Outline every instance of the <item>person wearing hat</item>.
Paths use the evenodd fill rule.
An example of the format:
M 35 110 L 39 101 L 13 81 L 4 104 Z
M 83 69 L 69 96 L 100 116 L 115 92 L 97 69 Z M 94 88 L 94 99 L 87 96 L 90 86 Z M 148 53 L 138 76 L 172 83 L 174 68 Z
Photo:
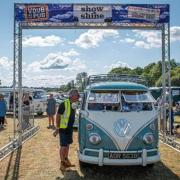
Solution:
M 69 152 L 69 147 L 73 142 L 73 125 L 75 120 L 75 116 L 76 112 L 77 104 L 79 98 L 79 94 L 77 90 L 73 89 L 74 90 L 71 90 L 69 94 L 69 98 L 68 98 L 61 103 L 57 112 L 56 119 L 56 129 L 53 134 L 55 137 L 59 132 L 60 144 L 60 151 L 59 149 L 60 157 L 61 161 L 60 168 L 61 171 L 65 171 L 67 167 L 73 167 L 73 166 L 69 160 L 68 156 Z

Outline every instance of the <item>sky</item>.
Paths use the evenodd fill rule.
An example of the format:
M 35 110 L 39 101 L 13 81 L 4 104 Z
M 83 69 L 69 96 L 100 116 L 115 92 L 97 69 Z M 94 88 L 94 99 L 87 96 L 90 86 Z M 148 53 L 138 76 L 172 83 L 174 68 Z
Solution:
M 159 31 L 131 30 L 100 29 L 58 29 L 54 30 L 50 29 L 44 30 L 23 30 L 23 53 L 22 57 L 23 61 L 23 86 L 43 87 L 58 87 L 74 79 L 79 72 L 86 72 L 89 74 L 97 74 L 108 73 L 113 67 L 128 67 L 130 68 L 143 67 L 153 62 L 161 60 L 162 51 L 161 50 L 161 35 Z M 103 0 L 99 1 L 77 0 L 75 1 L 71 0 L 21 0 L 17 1 L 11 0 L 1 0 L 0 3 L 0 79 L 3 87 L 12 85 L 13 79 L 13 44 L 14 2 L 25 3 L 99 3 L 142 4 L 146 3 L 153 4 L 170 4 L 170 8 L 171 52 L 171 57 L 180 63 L 180 14 L 179 10 L 180 4 L 180 0 L 120 0 Z

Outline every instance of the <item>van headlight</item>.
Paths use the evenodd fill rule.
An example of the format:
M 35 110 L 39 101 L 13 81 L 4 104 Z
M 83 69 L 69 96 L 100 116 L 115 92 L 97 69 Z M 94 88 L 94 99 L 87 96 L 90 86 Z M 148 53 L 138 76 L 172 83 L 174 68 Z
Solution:
M 146 133 L 143 138 L 143 142 L 146 144 L 152 144 L 154 141 L 154 137 L 152 133 Z
M 90 124 L 90 123 L 86 125 L 86 128 L 88 131 L 93 129 L 93 124 Z
M 101 137 L 96 133 L 91 133 L 89 136 L 89 142 L 93 144 L 94 145 L 96 145 L 100 143 L 101 141 Z

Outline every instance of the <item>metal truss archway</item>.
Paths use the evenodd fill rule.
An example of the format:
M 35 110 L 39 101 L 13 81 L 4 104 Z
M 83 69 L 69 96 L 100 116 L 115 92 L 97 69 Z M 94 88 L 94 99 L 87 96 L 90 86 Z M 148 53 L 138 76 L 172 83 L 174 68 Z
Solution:
M 15 117 L 16 107 L 14 103 L 14 138 L 16 132 L 18 132 L 18 139 L 19 144 L 21 144 L 23 140 L 22 125 L 22 100 L 21 102 L 22 96 L 22 31 L 25 29 L 120 29 L 126 29 L 157 30 L 161 32 L 162 44 L 162 76 L 163 98 L 163 125 L 164 123 L 163 135 L 161 135 L 161 140 L 168 142 L 166 125 L 166 109 L 165 105 L 167 100 L 166 99 L 166 91 L 168 86 L 169 94 L 171 94 L 171 80 L 170 76 L 171 72 L 170 59 L 170 26 L 169 21 L 158 23 L 128 23 L 122 22 L 124 23 L 110 21 L 104 22 L 82 22 L 78 21 L 66 22 L 52 22 L 40 21 L 38 22 L 21 20 L 19 21 L 16 20 L 16 5 L 20 5 L 15 3 L 14 10 L 14 66 L 13 77 L 14 99 L 15 97 L 15 90 L 18 90 L 18 115 L 19 127 L 18 131 L 16 129 L 15 125 L 16 115 Z M 169 107 L 169 121 L 171 121 L 171 106 Z M 169 96 L 168 102 L 170 105 L 172 104 L 171 96 Z M 169 122 L 169 131 L 171 134 L 171 122 Z M 175 147 L 180 150 L 179 144 Z M 19 4 L 24 6 L 29 4 Z M 45 6 L 44 3 L 40 5 Z M 36 3 L 34 6 L 38 6 Z M 175 145 L 172 143 L 169 145 Z M 165 65 L 168 63 L 168 66 Z M 15 98 L 14 101 L 15 104 Z
M 22 116 L 21 102 L 22 96 L 22 30 L 25 29 L 131 29 L 152 30 L 157 30 L 161 31 L 162 39 L 162 73 L 163 101 L 163 113 L 164 125 L 166 122 L 166 112 L 165 108 L 166 98 L 166 89 L 167 85 L 169 88 L 169 94 L 171 94 L 171 90 L 170 67 L 170 27 L 169 23 L 165 23 L 160 25 L 149 24 L 137 25 L 116 23 L 93 23 L 68 23 L 70 24 L 64 23 L 59 24 L 43 23 L 19 23 L 15 22 L 14 43 L 15 41 L 14 48 L 14 87 L 18 88 L 19 96 L 19 102 L 18 100 L 19 106 L 19 111 L 18 118 L 20 123 L 22 119 Z M 169 110 L 169 119 L 171 119 L 171 107 Z M 169 104 L 171 104 L 171 96 L 169 96 Z M 165 62 L 168 62 L 168 66 L 167 68 Z M 164 128 L 164 135 L 166 134 L 166 130 Z

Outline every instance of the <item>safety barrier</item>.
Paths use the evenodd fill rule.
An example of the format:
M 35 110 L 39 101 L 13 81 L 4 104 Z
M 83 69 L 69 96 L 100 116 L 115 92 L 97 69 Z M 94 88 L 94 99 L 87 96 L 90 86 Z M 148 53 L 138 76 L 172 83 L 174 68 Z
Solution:
M 14 139 L 9 143 L 0 149 L 0 161 L 4 159 L 6 157 L 11 153 L 14 151 L 24 143 L 31 138 L 36 134 L 37 134 L 40 128 L 41 127 L 38 126 L 34 127 L 27 131 L 22 134 L 22 144 L 19 138 Z
M 180 142 L 178 142 L 174 136 L 164 135 L 160 133 L 159 135 L 160 141 L 174 149 L 178 151 L 179 153 L 180 151 Z

